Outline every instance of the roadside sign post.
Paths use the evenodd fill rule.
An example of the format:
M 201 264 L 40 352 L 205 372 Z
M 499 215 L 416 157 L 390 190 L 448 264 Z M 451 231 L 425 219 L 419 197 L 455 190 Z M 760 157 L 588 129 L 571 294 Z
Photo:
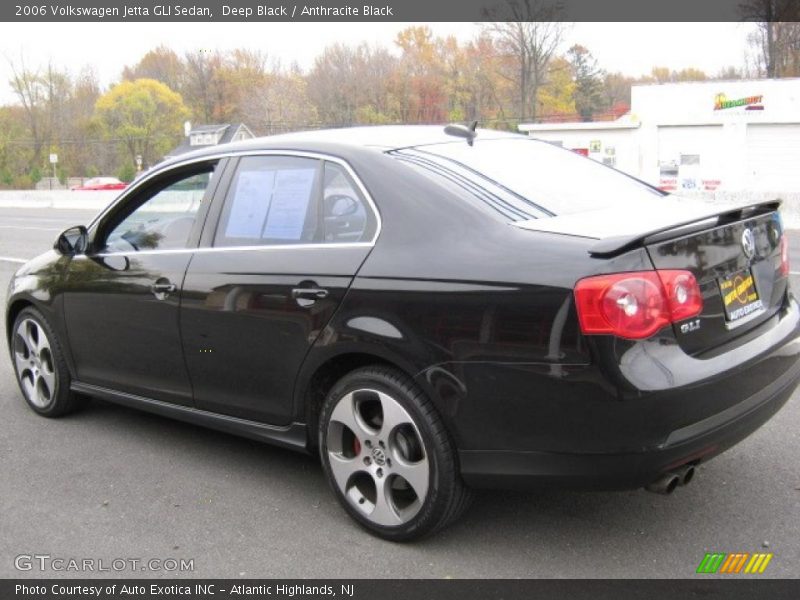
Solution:
M 50 186 L 51 191 L 53 187 L 53 181 L 57 179 L 57 171 L 58 155 L 55 153 L 50 153 L 49 160 L 53 167 L 53 175 Z

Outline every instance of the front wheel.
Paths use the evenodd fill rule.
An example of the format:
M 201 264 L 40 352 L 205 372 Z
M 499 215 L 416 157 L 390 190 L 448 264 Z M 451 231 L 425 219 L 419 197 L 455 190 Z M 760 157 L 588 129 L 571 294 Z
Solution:
M 459 475 L 455 450 L 442 422 L 431 403 L 411 379 L 394 369 L 383 367 L 365 367 L 349 373 L 336 384 L 326 398 L 320 419 L 319 438 L 322 463 L 332 489 L 345 510 L 363 527 L 382 538 L 394 541 L 410 540 L 432 533 L 453 521 L 466 509 L 470 496 Z
M 77 408 L 82 400 L 70 390 L 70 376 L 62 352 L 60 344 L 47 320 L 40 311 L 32 307 L 27 307 L 21 311 L 15 320 L 12 331 L 11 346 L 15 372 L 19 386 L 29 406 L 40 415 L 48 417 L 61 416 Z

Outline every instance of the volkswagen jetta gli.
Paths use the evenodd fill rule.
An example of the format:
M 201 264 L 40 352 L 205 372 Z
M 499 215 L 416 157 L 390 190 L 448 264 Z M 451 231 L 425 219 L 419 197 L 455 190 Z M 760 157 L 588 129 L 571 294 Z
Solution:
M 787 246 L 776 202 L 721 208 L 669 196 L 641 182 L 562 148 L 511 134 L 453 126 L 369 128 L 293 134 L 210 148 L 165 162 L 137 181 L 89 225 L 64 231 L 53 249 L 24 265 L 10 283 L 6 321 L 12 362 L 26 401 L 41 416 L 56 417 L 74 409 L 84 397 L 95 397 L 319 455 L 331 488 L 346 511 L 371 532 L 392 540 L 411 539 L 443 527 L 466 509 L 470 487 L 546 485 L 598 489 L 646 488 L 666 493 L 690 480 L 695 467 L 746 437 L 774 414 L 790 396 L 800 378 L 798 305 L 788 288 Z

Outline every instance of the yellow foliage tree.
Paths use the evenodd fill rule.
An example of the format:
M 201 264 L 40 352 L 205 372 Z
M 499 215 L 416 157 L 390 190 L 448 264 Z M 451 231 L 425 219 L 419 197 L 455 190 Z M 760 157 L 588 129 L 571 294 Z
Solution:
M 571 65 L 565 57 L 556 57 L 549 64 L 547 83 L 539 89 L 537 99 L 539 107 L 538 114 L 543 119 L 561 116 L 573 115 L 576 111 L 574 96 L 576 85 L 572 75 Z
M 152 79 L 137 79 L 133 81 L 124 81 L 114 86 L 95 103 L 95 117 L 106 138 L 120 142 L 130 155 L 131 163 L 135 162 L 137 156 L 141 156 L 145 164 L 156 162 L 180 139 L 182 131 L 182 123 L 189 113 L 180 95 L 164 84 Z

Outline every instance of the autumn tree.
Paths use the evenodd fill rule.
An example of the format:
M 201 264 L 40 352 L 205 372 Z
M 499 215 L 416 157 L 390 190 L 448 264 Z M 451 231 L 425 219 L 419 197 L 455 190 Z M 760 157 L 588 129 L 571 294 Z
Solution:
M 26 124 L 24 110 L 21 106 L 6 106 L 0 108 L 0 187 L 11 187 L 24 188 L 29 187 L 33 182 L 25 176 L 30 164 L 30 149 L 19 142 L 26 136 Z
M 275 63 L 260 83 L 250 87 L 241 94 L 239 110 L 242 119 L 253 131 L 266 135 L 302 129 L 317 121 L 316 109 L 308 98 L 307 89 L 307 81 L 297 65 L 293 65 L 287 70 L 282 69 L 279 63 Z
M 631 99 L 631 87 L 636 82 L 635 78 L 623 74 L 619 72 L 613 73 L 605 73 L 603 80 L 603 91 L 605 99 L 605 103 L 609 108 L 611 112 L 618 116 L 628 111 L 630 107 Z
M 105 137 L 118 142 L 124 147 L 131 162 L 135 162 L 137 156 L 141 156 L 146 165 L 158 161 L 181 137 L 183 120 L 189 115 L 180 95 L 169 88 L 164 84 L 152 79 L 138 79 L 133 81 L 124 81 L 116 85 L 97 100 L 96 107 L 97 120 Z
M 399 117 L 401 122 L 420 123 L 442 122 L 448 118 L 448 100 L 447 96 L 445 66 L 442 54 L 441 40 L 435 39 L 430 28 L 426 26 L 414 26 L 401 31 L 394 42 L 401 49 L 401 56 L 393 82 L 393 89 L 399 104 Z
M 565 26 L 556 20 L 561 9 L 558 4 L 544 0 L 507 0 L 501 10 L 513 20 L 486 24 L 485 29 L 494 39 L 498 48 L 504 57 L 504 65 L 500 72 L 504 77 L 513 82 L 516 90 L 515 114 L 520 120 L 535 119 L 537 115 L 537 106 L 536 101 L 540 87 L 545 84 L 549 64 L 562 42 Z
M 186 80 L 186 65 L 174 51 L 163 45 L 149 51 L 133 66 L 127 66 L 123 68 L 122 77 L 127 80 L 133 80 L 145 78 L 154 79 L 163 83 L 173 90 L 182 93 Z
M 339 43 L 326 47 L 316 60 L 306 79 L 308 97 L 322 122 L 337 125 L 344 125 L 358 122 L 377 123 L 390 121 L 391 117 L 390 79 L 395 71 L 397 60 L 384 48 L 372 47 L 365 43 L 353 46 Z
M 513 84 L 499 75 L 502 58 L 492 37 L 484 32 L 466 45 L 463 51 L 464 85 L 468 92 L 464 101 L 464 120 L 479 119 L 483 125 L 506 126 L 507 122 L 506 103 L 503 99 L 510 97 L 513 93 Z
M 554 58 L 549 65 L 547 83 L 540 88 L 538 100 L 540 112 L 540 118 L 549 120 L 573 117 L 576 110 L 575 96 L 577 87 L 573 75 L 572 66 L 566 58 L 560 56 Z

